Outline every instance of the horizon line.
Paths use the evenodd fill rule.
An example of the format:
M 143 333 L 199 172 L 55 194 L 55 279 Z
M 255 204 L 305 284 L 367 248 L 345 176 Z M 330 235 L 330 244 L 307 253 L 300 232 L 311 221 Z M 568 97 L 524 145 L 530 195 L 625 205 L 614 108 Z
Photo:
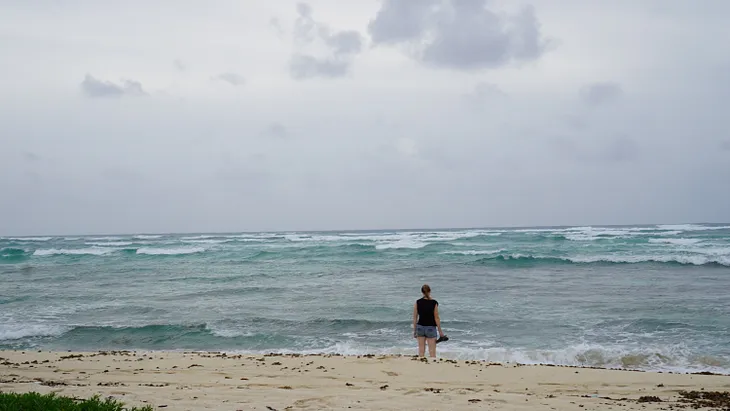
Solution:
M 589 227 L 636 227 L 694 225 L 717 225 L 730 224 L 730 222 L 683 222 L 681 223 L 657 223 L 623 224 L 555 225 L 511 226 L 481 226 L 414 228 L 384 228 L 362 229 L 339 229 L 317 230 L 252 230 L 230 231 L 189 231 L 167 232 L 153 232 L 149 231 L 141 232 L 114 233 L 106 232 L 78 234 L 35 234 L 17 235 L 9 234 L 0 236 L 0 238 L 14 237 L 18 238 L 29 237 L 53 237 L 51 238 L 74 236 L 84 237 L 93 236 L 120 236 L 149 235 L 170 236 L 200 234 L 252 234 L 269 233 L 273 234 L 292 233 L 324 233 L 347 232 L 384 232 L 391 231 L 395 232 L 410 231 L 443 231 L 466 230 L 508 230 L 531 229 L 555 229 Z

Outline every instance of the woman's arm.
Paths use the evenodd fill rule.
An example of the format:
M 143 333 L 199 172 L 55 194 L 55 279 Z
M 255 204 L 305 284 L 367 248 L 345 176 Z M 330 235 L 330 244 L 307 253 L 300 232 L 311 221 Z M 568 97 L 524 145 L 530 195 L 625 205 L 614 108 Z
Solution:
M 442 332 L 439 314 L 438 309 L 438 305 L 436 305 L 434 309 L 434 316 L 435 320 L 438 330 L 439 335 L 443 337 L 444 335 L 443 330 Z
M 416 334 L 416 326 L 418 317 L 417 304 L 414 304 L 413 313 L 413 321 L 412 328 L 413 326 L 413 331 L 414 339 L 417 335 Z

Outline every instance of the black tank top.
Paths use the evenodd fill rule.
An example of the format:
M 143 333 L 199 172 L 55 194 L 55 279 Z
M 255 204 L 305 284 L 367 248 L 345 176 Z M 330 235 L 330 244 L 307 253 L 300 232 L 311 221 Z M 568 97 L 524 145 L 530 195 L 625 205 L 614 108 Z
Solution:
M 438 303 L 436 300 L 429 300 L 422 298 L 417 300 L 417 310 L 419 318 L 417 324 L 424 326 L 436 326 L 434 311 Z

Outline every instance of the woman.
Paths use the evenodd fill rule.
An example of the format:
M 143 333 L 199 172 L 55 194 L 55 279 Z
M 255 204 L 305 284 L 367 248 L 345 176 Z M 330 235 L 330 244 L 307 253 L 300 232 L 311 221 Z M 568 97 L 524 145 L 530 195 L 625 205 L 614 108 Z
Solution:
M 436 351 L 437 335 L 443 338 L 445 336 L 441 328 L 438 310 L 438 302 L 431 297 L 431 290 L 429 284 L 424 284 L 421 289 L 423 296 L 414 303 L 413 318 L 414 338 L 418 338 L 418 347 L 419 357 L 425 357 L 425 348 L 426 342 L 428 342 L 429 354 L 432 358 L 436 358 Z

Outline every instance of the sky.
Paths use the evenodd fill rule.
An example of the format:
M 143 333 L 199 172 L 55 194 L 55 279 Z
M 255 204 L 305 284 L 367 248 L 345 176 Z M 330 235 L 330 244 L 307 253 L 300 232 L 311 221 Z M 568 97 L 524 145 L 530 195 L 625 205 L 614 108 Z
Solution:
M 730 5 L 726 0 L 691 2 L 683 0 L 535 0 L 531 2 L 496 0 L 245 0 L 175 0 L 107 2 L 92 0 L 0 0 L 0 235 L 272 231 L 715 222 L 730 222 Z

